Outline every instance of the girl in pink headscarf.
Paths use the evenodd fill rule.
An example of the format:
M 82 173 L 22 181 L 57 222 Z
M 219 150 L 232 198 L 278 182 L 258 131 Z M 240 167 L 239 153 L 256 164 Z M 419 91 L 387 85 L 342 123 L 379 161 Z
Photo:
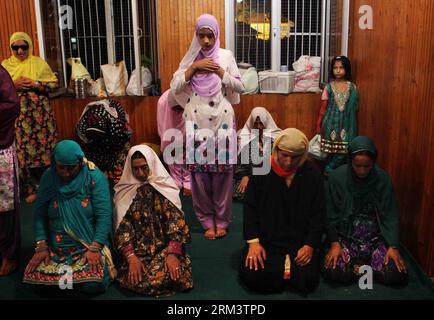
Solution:
M 236 137 L 234 113 L 232 104 L 238 104 L 240 100 L 239 94 L 244 90 L 236 62 L 231 51 L 220 48 L 219 33 L 219 27 L 215 17 L 205 13 L 197 19 L 195 26 L 195 32 L 190 48 L 182 60 L 178 69 L 174 74 L 171 84 L 171 90 L 179 105 L 185 109 L 183 115 L 186 125 L 187 139 L 193 139 L 189 132 L 194 132 L 195 143 L 194 148 L 190 148 L 187 142 L 187 161 L 188 167 L 191 172 L 191 188 L 193 199 L 193 207 L 197 216 L 205 231 L 205 238 L 214 239 L 226 235 L 231 219 L 233 166 L 228 160 L 228 156 L 236 158 Z M 218 159 L 211 159 L 204 153 L 195 152 L 213 141 L 217 147 L 222 132 L 228 132 L 223 139 L 229 139 L 229 146 L 235 145 L 234 151 L 220 150 L 216 147 L 215 154 Z M 206 165 L 197 160 L 201 154 L 207 157 Z

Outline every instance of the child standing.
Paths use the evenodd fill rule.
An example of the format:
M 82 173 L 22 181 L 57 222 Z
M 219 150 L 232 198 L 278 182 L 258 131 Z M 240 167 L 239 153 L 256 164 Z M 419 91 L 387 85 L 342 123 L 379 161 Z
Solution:
M 321 151 L 328 154 L 324 171 L 326 176 L 333 170 L 345 163 L 348 145 L 357 134 L 357 120 L 356 116 L 358 107 L 358 95 L 355 84 L 351 83 L 351 65 L 349 59 L 344 56 L 335 56 L 331 62 L 330 75 L 331 81 L 327 84 L 322 93 L 320 110 L 317 122 L 317 131 L 321 136 Z

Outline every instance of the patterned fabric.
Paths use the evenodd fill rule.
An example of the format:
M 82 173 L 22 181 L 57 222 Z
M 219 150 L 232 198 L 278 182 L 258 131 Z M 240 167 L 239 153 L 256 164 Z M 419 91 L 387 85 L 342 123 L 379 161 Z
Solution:
M 191 172 L 233 172 L 233 166 L 235 159 L 231 159 L 236 156 L 236 143 L 237 139 L 236 132 L 236 126 L 234 119 L 233 109 L 229 102 L 220 95 L 214 98 L 216 102 L 207 100 L 210 98 L 199 97 L 195 93 L 188 102 L 185 109 L 184 116 L 187 124 L 192 123 L 194 132 L 194 148 L 187 142 L 186 150 L 187 164 L 186 169 Z M 213 128 L 214 136 L 210 137 L 201 135 L 200 129 L 211 129 L 206 127 L 206 121 Z M 207 147 L 209 144 L 215 147 L 213 158 L 214 162 L 208 161 Z M 201 109 L 204 114 L 203 109 L 210 109 L 209 114 L 196 116 L 196 112 Z M 206 164 L 201 164 L 197 154 L 199 154 L 206 160 Z M 232 134 L 226 130 L 233 128 Z M 226 144 L 219 139 L 226 139 Z M 220 148 L 221 145 L 226 148 Z M 221 112 L 216 112 L 221 109 Z M 224 135 L 228 132 L 227 136 Z
M 57 88 L 57 83 L 52 83 L 46 84 L 42 83 L 39 90 L 32 89 L 31 91 L 17 91 L 20 98 L 21 107 L 20 114 L 16 122 L 16 142 L 17 154 L 20 170 L 20 181 L 25 194 L 29 194 L 36 191 L 37 187 L 37 178 L 33 177 L 31 170 L 33 168 L 43 168 L 49 166 L 51 161 L 51 153 L 57 138 L 57 133 L 54 115 L 48 99 L 48 92 Z
M 112 214 L 109 187 L 107 180 L 101 171 L 83 157 L 83 152 L 76 142 L 69 140 L 63 140 L 56 145 L 53 151 L 53 162 L 49 170 L 45 171 L 42 177 L 34 209 L 35 241 L 46 240 L 50 251 L 52 264 L 45 265 L 43 261 L 33 272 L 24 274 L 24 282 L 35 284 L 58 285 L 58 278 L 66 271 L 61 269 L 63 264 L 72 268 L 74 283 L 87 282 L 98 282 L 104 287 L 108 286 L 110 278 L 114 279 L 115 273 L 110 252 L 108 248 L 110 232 L 112 228 Z M 104 262 L 104 272 L 91 272 L 84 255 L 87 249 L 94 241 L 104 246 L 101 252 Z M 74 163 L 78 161 L 83 161 L 80 171 L 72 180 L 64 181 L 57 172 L 56 163 L 60 160 L 65 163 Z
M 358 97 L 355 86 L 350 82 L 348 82 L 347 90 L 343 92 L 337 92 L 333 81 L 327 85 L 326 89 L 328 94 L 328 104 L 325 116 L 321 124 L 321 151 L 333 154 L 346 154 L 348 144 L 357 134 L 357 129 L 356 116 Z
M 48 239 L 51 263 L 46 266 L 43 262 L 31 273 L 24 273 L 24 283 L 36 284 L 53 285 L 57 286 L 61 277 L 66 273 L 66 267 L 72 268 L 72 277 L 74 284 L 89 282 L 89 281 L 109 284 L 109 277 L 107 264 L 107 260 L 103 254 L 104 264 L 104 270 L 99 272 L 91 272 L 84 255 L 87 250 L 81 243 L 75 240 L 68 235 L 63 226 L 61 217 L 59 211 L 58 199 L 53 199 L 50 203 L 48 209 L 48 219 L 49 239 Z M 88 198 L 82 200 L 82 209 L 92 213 L 92 206 Z
M 371 201 L 366 203 L 359 211 L 354 213 L 351 219 L 348 235 L 341 235 L 340 240 L 344 252 L 337 262 L 337 268 L 344 272 L 353 271 L 355 266 L 370 265 L 374 271 L 381 272 L 385 268 L 384 261 L 387 251 L 388 246 L 382 236 L 377 219 L 375 204 Z
M 12 146 L 6 149 L 0 150 L 0 213 L 11 211 L 15 209 L 15 193 L 16 187 L 14 182 L 15 180 L 15 170 L 14 166 L 16 153 L 15 152 L 15 145 L 13 144 Z
M 113 100 L 109 100 L 110 107 L 115 109 L 117 113 L 117 118 L 107 111 L 103 104 L 94 104 L 83 114 L 76 126 L 80 144 L 88 159 L 96 164 L 98 168 L 105 172 L 112 184 L 116 184 L 119 181 L 130 145 L 130 140 L 132 132 L 128 124 L 128 116 L 123 107 L 117 102 Z
M 182 212 L 158 192 L 149 184 L 145 184 L 137 189 L 137 193 L 133 201 L 115 233 L 115 247 L 121 261 L 117 279 L 122 287 L 147 295 L 158 296 L 167 296 L 193 287 L 191 263 L 190 257 L 182 249 L 182 254 L 178 256 L 180 263 L 180 278 L 177 283 L 171 280 L 169 273 L 165 271 L 165 264 L 168 253 L 174 250 L 180 250 L 179 246 L 190 242 L 190 233 Z M 135 255 L 140 259 L 146 269 L 142 274 L 143 280 L 136 286 L 128 282 L 128 263 L 125 257 L 125 253 L 130 251 L 133 246 Z

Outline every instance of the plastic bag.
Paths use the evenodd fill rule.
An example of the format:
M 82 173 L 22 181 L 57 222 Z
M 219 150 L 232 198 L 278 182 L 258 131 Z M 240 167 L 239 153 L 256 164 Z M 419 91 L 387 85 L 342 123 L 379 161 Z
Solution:
M 81 58 L 76 58 L 70 57 L 72 58 L 67 59 L 68 64 L 71 65 L 71 80 L 75 80 L 77 78 L 85 78 L 89 80 L 91 79 L 90 73 L 88 71 L 81 61 Z
M 103 78 L 100 78 L 95 81 L 93 80 L 89 80 L 89 84 L 88 91 L 89 96 L 106 97 L 107 97 L 106 89 L 105 86 Z
M 243 95 L 250 94 L 254 94 L 258 93 L 259 89 L 259 85 L 258 74 L 255 68 L 251 67 L 247 69 L 239 69 L 241 74 L 241 81 L 243 84 L 245 89 L 243 93 Z
M 133 72 L 132 72 L 130 80 L 126 89 L 126 93 L 129 95 L 133 95 L 140 96 L 144 95 L 143 88 L 148 87 L 152 84 L 152 75 L 150 70 L 149 69 L 142 66 L 141 70 L 142 74 L 142 87 L 141 85 L 142 90 L 139 90 L 137 85 L 139 80 L 137 67 Z
M 308 152 L 310 156 L 318 160 L 324 160 L 327 156 L 328 154 L 325 152 L 321 151 L 320 144 L 321 146 L 321 135 L 319 134 L 317 134 L 310 140 L 309 145 L 309 150 Z
M 107 92 L 109 96 L 126 96 L 126 89 L 128 82 L 128 74 L 124 60 L 114 64 L 110 64 L 102 65 L 101 68 L 102 73 Z
M 91 80 L 91 78 L 90 74 L 86 68 L 81 62 L 81 58 L 77 57 L 77 58 L 72 57 L 67 59 L 67 63 L 71 66 L 71 75 L 69 84 L 68 88 L 73 91 L 75 87 L 75 82 L 74 82 L 76 78 L 85 78 L 89 80 Z
M 321 57 L 301 56 L 297 61 L 293 63 L 293 70 L 296 72 L 294 92 L 319 92 L 322 90 L 319 88 L 320 70 Z

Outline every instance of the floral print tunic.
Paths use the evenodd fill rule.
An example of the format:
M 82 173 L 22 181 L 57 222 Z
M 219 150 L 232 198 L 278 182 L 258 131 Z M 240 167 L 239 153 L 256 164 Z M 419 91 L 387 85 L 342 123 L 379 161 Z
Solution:
M 193 287 L 191 261 L 189 255 L 182 250 L 178 256 L 180 263 L 181 278 L 176 282 L 171 280 L 169 273 L 165 271 L 165 262 L 170 249 L 170 243 L 187 244 L 190 240 L 190 233 L 182 212 L 149 184 L 145 184 L 137 189 L 137 194 L 115 233 L 115 248 L 120 257 L 121 262 L 118 271 L 117 279 L 122 287 L 147 295 L 158 296 L 167 296 Z M 128 282 L 128 263 L 125 256 L 126 248 L 131 248 L 147 270 L 142 274 L 143 280 L 135 286 Z

